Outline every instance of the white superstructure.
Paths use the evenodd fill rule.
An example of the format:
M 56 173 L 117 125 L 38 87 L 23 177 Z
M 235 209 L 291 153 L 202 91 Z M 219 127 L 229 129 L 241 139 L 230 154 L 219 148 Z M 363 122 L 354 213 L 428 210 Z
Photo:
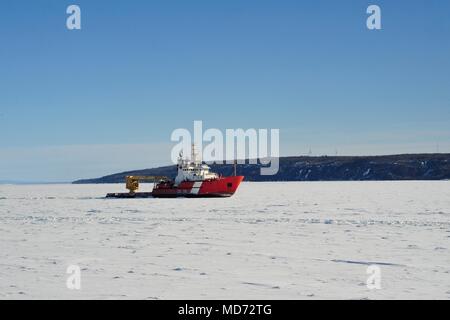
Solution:
M 178 173 L 175 179 L 175 185 L 179 185 L 182 181 L 200 181 L 217 179 L 219 177 L 218 174 L 210 172 L 210 167 L 202 162 L 195 151 L 195 147 L 196 146 L 192 145 L 191 154 L 191 159 L 184 159 L 181 152 L 179 156 L 177 165 Z

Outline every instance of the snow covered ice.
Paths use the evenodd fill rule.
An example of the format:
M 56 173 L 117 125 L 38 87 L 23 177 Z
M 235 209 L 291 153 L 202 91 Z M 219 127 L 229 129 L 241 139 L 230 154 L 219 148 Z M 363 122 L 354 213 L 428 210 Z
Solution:
M 222 199 L 104 199 L 105 193 L 125 191 L 122 184 L 96 185 L 0 185 L 0 299 L 301 299 L 450 299 L 450 181 L 425 182 L 411 181 L 406 182 L 333 182 L 243 183 L 233 197 Z M 81 270 L 81 290 L 71 290 L 66 287 L 67 267 L 77 264 Z M 368 278 L 367 267 L 374 264 L 381 268 L 381 289 L 368 289 L 366 282 Z M 151 185 L 143 185 L 143 190 L 151 189 Z

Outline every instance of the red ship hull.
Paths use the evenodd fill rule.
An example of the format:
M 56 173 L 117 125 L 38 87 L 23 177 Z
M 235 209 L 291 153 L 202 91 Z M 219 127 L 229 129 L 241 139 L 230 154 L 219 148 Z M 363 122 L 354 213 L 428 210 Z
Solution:
M 152 196 L 158 198 L 190 197 L 229 197 L 233 195 L 244 178 L 244 176 L 233 176 L 229 177 L 221 177 L 217 179 L 193 182 L 195 181 L 185 181 L 176 186 L 171 182 L 161 182 L 155 186 L 152 192 Z

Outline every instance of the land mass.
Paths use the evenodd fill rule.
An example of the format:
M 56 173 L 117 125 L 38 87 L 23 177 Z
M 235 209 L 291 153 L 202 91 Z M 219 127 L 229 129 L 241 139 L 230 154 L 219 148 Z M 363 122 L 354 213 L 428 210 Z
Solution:
M 237 166 L 237 175 L 244 175 L 246 181 L 360 181 L 367 180 L 371 181 L 398 180 L 445 180 L 450 179 L 450 154 L 405 154 L 401 155 L 369 156 L 323 156 L 317 157 L 303 156 L 279 157 L 279 170 L 277 174 L 269 176 L 260 175 L 261 164 L 241 164 Z M 161 167 L 129 171 L 113 174 L 98 178 L 77 180 L 72 183 L 79 184 L 122 183 L 127 175 L 151 175 L 175 177 L 177 169 L 175 165 Z M 233 166 L 228 164 L 211 164 L 212 171 L 227 176 L 233 174 Z

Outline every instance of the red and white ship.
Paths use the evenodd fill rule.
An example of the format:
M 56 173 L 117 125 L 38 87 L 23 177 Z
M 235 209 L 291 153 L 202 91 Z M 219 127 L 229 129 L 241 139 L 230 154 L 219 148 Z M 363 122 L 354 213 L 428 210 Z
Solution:
M 234 194 L 245 176 L 234 176 L 224 177 L 220 176 L 216 173 L 210 172 L 210 167 L 198 159 L 194 146 L 192 146 L 191 157 L 189 160 L 184 159 L 181 152 L 177 162 L 178 173 L 174 181 L 161 181 L 155 185 L 152 192 L 152 196 L 157 198 L 180 197 L 229 197 Z

